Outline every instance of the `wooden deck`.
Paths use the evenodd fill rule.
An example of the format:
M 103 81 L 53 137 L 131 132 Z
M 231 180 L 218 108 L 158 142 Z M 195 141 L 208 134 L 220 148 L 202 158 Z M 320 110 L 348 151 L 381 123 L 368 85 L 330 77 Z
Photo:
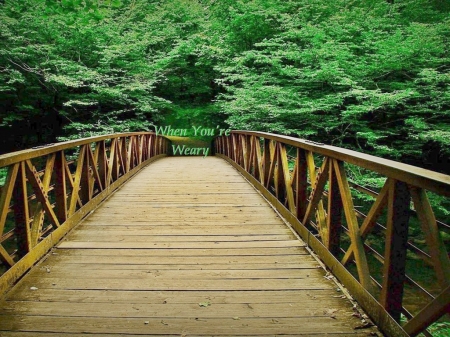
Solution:
M 352 304 L 299 240 L 261 196 L 225 161 L 212 157 L 172 157 L 157 161 L 139 173 L 78 226 L 52 252 L 18 283 L 0 304 L 0 336 L 186 336 L 257 336 L 278 335 L 303 336 L 382 336 L 375 328 L 359 329 L 363 324 Z

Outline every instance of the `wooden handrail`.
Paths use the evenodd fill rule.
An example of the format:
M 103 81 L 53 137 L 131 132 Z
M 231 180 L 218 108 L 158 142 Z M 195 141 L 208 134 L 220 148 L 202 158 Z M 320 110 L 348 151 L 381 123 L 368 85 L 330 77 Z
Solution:
M 18 278 L 46 253 L 72 228 L 87 214 L 122 184 L 147 164 L 169 153 L 170 140 L 162 136 L 158 136 L 152 132 L 139 132 L 104 135 L 54 144 L 16 152 L 0 156 L 0 168 L 7 171 L 5 182 L 1 188 L 0 195 L 0 296 L 10 288 Z
M 268 139 L 288 145 L 301 148 L 308 151 L 345 162 L 349 164 L 353 164 L 381 174 L 385 176 L 400 180 L 418 187 L 425 188 L 430 191 L 449 197 L 450 197 L 450 176 L 429 170 L 406 164 L 347 149 L 292 137 L 261 132 L 251 132 L 252 135 L 266 139 Z M 249 131 L 232 131 L 235 134 L 249 135 Z
M 286 136 L 270 134 L 265 132 L 233 131 L 230 135 L 215 138 L 214 150 L 217 155 L 226 159 L 244 174 L 279 211 L 305 241 L 319 256 L 388 336 L 414 336 L 423 331 L 445 313 L 449 313 L 448 290 L 450 283 L 450 262 L 447 249 L 439 232 L 448 228 L 436 219 L 427 194 L 431 192 L 444 197 L 450 197 L 450 176 L 424 169 L 354 151 Z M 375 173 L 385 178 L 384 185 L 377 193 L 371 188 L 364 199 L 356 197 L 356 190 L 364 194 L 368 188 L 349 182 L 347 168 L 348 163 Z M 416 254 L 418 260 L 425 259 L 424 268 L 430 266 L 441 291 L 431 290 L 406 273 L 407 255 Z M 404 304 L 405 284 L 419 290 L 417 294 L 426 294 L 421 310 L 413 310 Z M 423 231 L 425 244 L 424 251 L 411 242 L 408 230 L 412 228 Z M 403 313 L 411 324 L 399 324 Z
M 42 146 L 38 146 L 33 148 L 0 155 L 0 168 L 25 160 L 39 157 L 50 154 L 55 152 L 73 148 L 82 145 L 89 143 L 94 143 L 102 141 L 111 140 L 116 138 L 120 138 L 143 135 L 153 135 L 153 132 L 130 132 L 126 133 L 119 133 L 96 136 L 73 140 L 52 144 L 47 144 Z

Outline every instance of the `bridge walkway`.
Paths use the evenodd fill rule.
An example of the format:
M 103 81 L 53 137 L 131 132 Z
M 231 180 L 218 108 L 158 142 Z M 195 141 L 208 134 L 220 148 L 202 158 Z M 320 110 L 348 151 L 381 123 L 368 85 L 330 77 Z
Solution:
M 305 245 L 283 221 L 258 192 L 228 163 L 216 157 L 170 157 L 156 161 L 141 171 L 81 223 L 10 291 L 0 305 L 0 336 L 10 337 L 41 336 L 192 336 L 261 336 L 276 335 L 301 336 L 382 336 L 375 327 L 368 327 L 349 299 L 309 252 Z

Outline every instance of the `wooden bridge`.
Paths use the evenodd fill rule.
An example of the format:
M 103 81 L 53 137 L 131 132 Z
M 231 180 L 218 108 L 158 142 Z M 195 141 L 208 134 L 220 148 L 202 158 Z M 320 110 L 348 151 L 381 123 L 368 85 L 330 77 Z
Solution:
M 450 195 L 450 176 L 340 148 L 267 133 L 235 131 L 229 136 L 215 138 L 212 157 L 170 157 L 170 139 L 150 133 L 133 133 L 102 136 L 57 144 L 0 156 L 0 167 L 5 177 L 0 192 L 0 297 L 0 336 L 140 336 L 144 335 L 185 336 L 383 336 L 431 336 L 427 329 L 437 322 L 447 322 L 450 309 L 450 264 L 446 240 L 450 227 L 436 218 L 432 206 L 443 210 Z M 379 186 L 357 181 L 360 172 L 369 173 Z

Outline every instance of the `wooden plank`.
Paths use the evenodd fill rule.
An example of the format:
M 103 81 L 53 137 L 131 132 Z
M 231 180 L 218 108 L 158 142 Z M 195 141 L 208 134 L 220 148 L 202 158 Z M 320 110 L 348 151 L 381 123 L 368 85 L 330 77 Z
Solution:
M 46 265 L 50 265 L 53 261 L 68 264 L 95 264 L 116 265 L 121 267 L 124 265 L 147 265 L 147 267 L 154 266 L 166 265 L 171 269 L 173 265 L 196 266 L 209 266 L 213 264 L 230 265 L 249 264 L 259 269 L 259 265 L 296 263 L 301 265 L 306 258 L 309 264 L 310 261 L 307 253 L 302 254 L 260 255 L 255 254 L 251 255 L 213 255 L 209 254 L 199 255 L 183 255 L 168 255 L 164 254 L 156 255 L 144 255 L 128 256 L 119 254 L 117 255 L 110 255 L 106 254 L 100 255 L 84 255 L 80 260 L 80 255 L 72 254 L 61 254 L 57 252 L 52 255 L 52 260 L 46 261 Z M 76 265 L 72 268 L 78 268 Z
M 207 318 L 239 317 L 240 319 L 249 318 L 277 318 L 294 317 L 298 318 L 306 316 L 321 317 L 326 317 L 326 310 L 334 307 L 331 305 L 339 305 L 339 301 L 334 301 L 330 299 L 330 303 L 326 304 L 318 301 L 308 301 L 308 306 L 297 302 L 285 303 L 245 303 L 219 304 L 211 300 L 201 301 L 194 303 L 175 304 L 167 303 L 110 303 L 106 305 L 102 303 L 90 303 L 70 302 L 63 305 L 57 302 L 15 302 L 11 301 L 4 304 L 0 310 L 0 314 L 7 315 L 13 313 L 17 315 L 49 316 L 80 317 L 99 317 L 103 318 L 110 317 L 145 318 L 150 317 L 188 319 L 192 317 Z M 353 312 L 351 307 L 339 310 L 339 315 L 346 315 L 350 316 Z M 209 303 L 206 308 L 199 305 L 199 303 Z M 287 306 L 291 307 L 289 311 L 285 310 Z
M 127 261 L 115 259 L 114 263 L 102 263 L 101 256 L 98 260 L 92 259 L 82 261 L 73 257 L 64 256 L 61 258 L 55 258 L 41 266 L 38 270 L 47 273 L 53 272 L 55 269 L 59 272 L 67 270 L 71 271 L 78 268 L 89 271 L 108 270 L 145 270 L 149 271 L 156 270 L 189 270 L 193 271 L 204 270 L 258 270 L 265 271 L 272 270 L 299 269 L 316 269 L 320 267 L 314 260 L 308 261 L 305 256 L 285 262 L 277 260 L 270 262 L 265 259 L 250 259 L 248 258 L 234 259 L 219 257 L 215 260 L 202 259 L 196 260 L 191 257 L 186 261 L 181 260 L 180 258 L 174 257 L 175 261 L 167 259 L 162 260 L 158 259 L 145 258 L 145 261 L 139 260 L 132 258 Z M 65 266 L 57 265 L 64 260 Z M 145 269 L 141 264 L 146 264 Z M 134 263 L 140 261 L 144 263 Z
M 180 279 L 201 280 L 230 279 L 290 279 L 315 278 L 316 280 L 324 277 L 323 271 L 316 268 L 279 269 L 274 273 L 273 269 L 244 269 L 238 270 L 228 269 L 224 270 L 220 269 L 213 269 L 209 266 L 205 266 L 205 269 L 195 270 L 163 270 L 147 268 L 143 268 L 139 270 L 133 269 L 99 269 L 101 270 L 84 269 L 82 274 L 76 268 L 66 268 L 62 270 L 59 268 L 42 268 L 31 274 L 30 277 L 46 277 L 48 273 L 53 278 L 63 278 L 104 279 L 142 279 L 144 281 L 152 280 L 156 278 L 162 280 Z
M 141 206 L 145 207 L 145 206 L 149 207 L 150 203 L 161 204 L 184 204 L 182 203 L 190 204 L 194 203 L 207 204 L 231 204 L 236 205 L 241 203 L 247 206 L 267 206 L 266 202 L 258 195 L 255 195 L 253 190 L 246 193 L 241 193 L 237 194 L 223 193 L 219 194 L 215 193 L 193 194 L 191 193 L 187 195 L 186 194 L 144 195 L 143 194 L 134 196 L 123 196 L 123 193 L 119 196 L 112 196 L 108 201 L 107 207 L 112 207 L 117 206 L 126 202 L 131 202 L 138 207 Z
M 139 225 L 148 226 L 148 222 L 145 217 L 152 216 L 155 226 L 170 225 L 197 225 L 216 224 L 219 222 L 224 225 L 264 225 L 281 225 L 276 222 L 276 216 L 273 214 L 256 214 L 251 216 L 258 210 L 250 207 L 242 209 L 250 212 L 253 214 L 243 213 L 237 219 L 233 216 L 243 211 L 235 210 L 232 215 L 227 212 L 231 209 L 224 208 L 222 213 L 220 207 L 216 208 L 211 207 L 199 209 L 195 212 L 192 212 L 189 218 L 180 219 L 179 214 L 176 212 L 177 208 L 173 207 L 167 210 L 163 215 L 158 213 L 158 209 L 138 214 L 127 214 L 127 217 L 121 217 L 119 212 L 113 213 L 108 216 L 107 214 L 101 214 L 98 212 L 94 212 L 88 221 L 91 226 L 102 226 L 109 223 L 110 225 L 119 224 L 123 226 L 132 225 L 138 226 Z M 185 207 L 186 211 L 194 207 Z
M 149 248 L 137 249 L 136 248 L 128 249 L 70 249 L 70 254 L 81 256 L 134 256 L 237 256 L 241 255 L 254 256 L 269 256 L 282 255 L 309 254 L 304 247 L 284 247 L 280 248 L 276 247 L 265 247 L 243 248 L 202 248 L 200 244 L 200 248 L 185 249 L 187 248 L 155 249 L 147 249 Z M 67 251 L 67 249 L 58 249 L 58 251 Z
M 99 217 L 117 214 L 119 216 L 130 214 L 134 214 L 137 216 L 154 212 L 151 208 L 158 208 L 158 213 L 153 215 L 158 216 L 162 215 L 163 219 L 167 215 L 171 215 L 174 217 L 179 217 L 179 215 L 173 213 L 173 209 L 176 208 L 185 207 L 188 213 L 188 219 L 191 214 L 195 215 L 195 213 L 206 214 L 214 214 L 219 217 L 227 217 L 228 214 L 238 214 L 248 209 L 250 212 L 243 213 L 243 217 L 247 218 L 254 215 L 254 218 L 260 218 L 264 219 L 268 216 L 277 217 L 276 213 L 272 209 L 267 207 L 267 205 L 256 206 L 241 204 L 237 204 L 230 206 L 219 206 L 214 204 L 202 205 L 193 205 L 189 203 L 183 204 L 174 204 L 168 203 L 165 204 L 155 203 L 147 205 L 133 205 L 134 209 L 127 209 L 122 211 L 116 207 L 110 207 L 107 205 L 104 206 L 105 209 L 109 209 L 109 213 L 105 213 L 98 215 Z M 94 214 L 91 219 L 92 221 L 98 214 Z M 253 212 L 257 212 L 257 214 L 253 214 Z
M 281 235 L 261 233 L 251 233 L 237 234 L 230 232 L 217 235 L 213 235 L 201 233 L 184 234 L 180 235 L 175 231 L 169 235 L 149 235 L 140 231 L 128 232 L 130 231 L 121 231 L 122 235 L 118 235 L 117 231 L 110 231 L 106 232 L 98 231 L 93 231 L 88 229 L 88 231 L 75 230 L 68 236 L 68 240 L 73 241 L 128 241 L 137 240 L 135 241 L 150 242 L 154 241 L 163 242 L 175 242 L 179 241 L 202 242 L 220 242 L 227 241 L 231 242 L 244 241 L 276 241 L 297 240 L 294 235 L 288 231 Z
M 19 315 L 15 316 L 3 316 L 4 319 L 0 320 L 0 330 L 12 330 L 46 332 L 59 332 L 64 325 L 64 333 L 82 333 L 87 334 L 104 333 L 112 335 L 119 334 L 144 334 L 184 336 L 189 336 L 196 334 L 213 336 L 222 335 L 240 336 L 251 335 L 255 336 L 274 335 L 282 335 L 291 334 L 294 330 L 296 335 L 312 336 L 316 334 L 339 333 L 350 335 L 354 333 L 353 326 L 359 325 L 351 322 L 353 318 L 344 316 L 339 320 L 332 318 L 328 315 L 316 316 L 307 315 L 302 317 L 286 318 L 266 318 L 256 319 L 252 318 L 234 319 L 235 315 L 223 318 L 207 318 L 193 317 L 185 319 L 173 318 L 156 318 L 149 316 L 145 318 L 125 318 L 115 317 L 111 318 L 83 317 L 34 316 Z M 369 334 L 370 329 L 366 329 L 364 333 Z M 21 322 L 18 326 L 16 322 Z
M 289 234 L 293 233 L 289 229 L 284 226 L 278 224 L 274 225 L 270 224 L 260 225 L 229 223 L 222 222 L 220 229 L 210 225 L 215 223 L 210 221 L 204 222 L 197 222 L 197 224 L 187 223 L 178 223 L 174 225 L 165 223 L 161 225 L 152 226 L 148 224 L 139 225 L 137 222 L 131 225 L 126 223 L 118 223 L 109 225 L 105 224 L 94 225 L 92 222 L 88 226 L 84 224 L 78 227 L 74 233 L 92 233 L 94 236 L 103 232 L 107 235 L 140 235 L 144 236 L 151 235 L 177 235 L 181 236 L 186 235 L 242 235 L 254 233 L 263 233 L 266 235 Z
M 28 277 L 27 283 L 39 289 L 70 289 L 75 290 L 79 289 L 110 290 L 180 290 L 188 291 L 215 290 L 251 290 L 255 289 L 264 290 L 293 290 L 316 289 L 332 289 L 336 287 L 335 284 L 325 282 L 321 279 L 322 282 L 318 282 L 316 278 L 290 279 L 279 279 L 275 278 L 259 279 L 210 279 L 206 280 L 198 279 L 192 280 L 189 283 L 182 279 L 162 279 L 154 278 L 145 283 L 140 279 L 128 279 L 125 283 L 123 279 L 87 279 L 77 278 L 75 279 L 51 277 L 51 272 L 50 275 L 44 279 L 40 278 Z
M 225 249 L 229 248 L 238 249 L 265 248 L 282 247 L 305 247 L 305 244 L 297 240 L 289 240 L 287 241 L 258 241 L 236 242 L 202 242 L 199 246 L 199 242 L 117 242 L 113 241 L 109 242 L 98 242 L 92 241 L 88 242 L 72 241 L 65 241 L 58 245 L 58 249 L 147 249 L 151 250 L 164 248 L 169 249 L 197 249 L 200 247 L 203 249 Z
M 24 287 L 17 287 L 20 289 L 15 289 L 6 297 L 6 301 L 68 302 L 99 303 L 138 303 L 173 304 L 196 303 L 207 301 L 219 304 L 242 303 L 257 303 L 261 304 L 282 303 L 302 303 L 313 300 L 320 303 L 324 301 L 329 303 L 330 306 L 338 306 L 343 297 L 338 295 L 334 289 L 310 290 L 306 291 L 286 290 L 278 290 L 262 291 L 258 290 L 242 291 L 230 291 L 226 292 L 218 291 L 193 291 L 189 292 L 177 291 L 148 291 L 80 290 L 48 289 L 37 289 L 40 291 L 25 291 Z

